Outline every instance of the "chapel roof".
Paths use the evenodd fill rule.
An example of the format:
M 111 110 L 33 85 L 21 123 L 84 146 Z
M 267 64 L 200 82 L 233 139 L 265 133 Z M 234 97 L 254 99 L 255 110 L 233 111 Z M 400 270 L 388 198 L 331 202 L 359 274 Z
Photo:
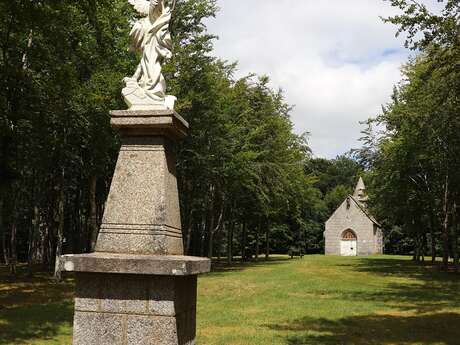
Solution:
M 355 189 L 353 195 L 348 195 L 347 199 L 348 199 L 354 202 L 359 209 L 361 210 L 364 215 L 376 225 L 380 228 L 382 227 L 380 223 L 369 213 L 366 202 L 368 201 L 368 197 L 366 192 L 366 188 L 363 180 L 362 177 L 360 177 Z M 331 216 L 329 219 L 337 212 L 336 210 Z
M 363 180 L 362 177 L 360 177 L 354 191 L 353 196 L 356 199 L 360 202 L 366 202 L 368 199 L 366 191 L 366 188 Z
M 381 228 L 382 227 L 380 223 L 369 213 L 367 207 L 363 203 L 358 201 L 354 196 L 350 195 L 349 196 L 349 197 L 358 207 L 366 216 L 369 220 L 370 220 L 376 225 Z

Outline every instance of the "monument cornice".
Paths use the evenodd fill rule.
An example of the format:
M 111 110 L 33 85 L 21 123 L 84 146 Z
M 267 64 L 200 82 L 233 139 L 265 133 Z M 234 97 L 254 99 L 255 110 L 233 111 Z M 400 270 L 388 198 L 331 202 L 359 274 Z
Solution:
M 186 137 L 189 126 L 188 122 L 183 119 L 178 113 L 173 110 L 165 109 L 153 110 L 116 110 L 110 112 L 111 118 L 111 127 L 119 131 L 122 136 L 156 135 L 163 135 L 175 140 L 179 140 Z

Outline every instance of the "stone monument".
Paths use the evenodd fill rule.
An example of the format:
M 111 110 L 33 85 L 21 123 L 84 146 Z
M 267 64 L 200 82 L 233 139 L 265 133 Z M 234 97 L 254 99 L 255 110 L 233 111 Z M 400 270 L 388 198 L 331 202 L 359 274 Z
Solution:
M 166 84 L 161 72 L 161 66 L 165 58 L 171 57 L 171 41 L 169 33 L 169 23 L 174 5 L 170 6 L 163 0 L 128 0 L 138 12 L 146 16 L 135 24 L 131 32 L 132 48 L 141 51 L 142 59 L 133 77 L 125 78 L 125 87 L 122 92 L 129 109 L 111 112 L 111 126 L 119 131 L 122 142 L 94 254 L 61 256 L 60 264 L 62 271 L 75 272 L 76 284 L 73 345 L 195 345 L 197 280 L 197 275 L 211 270 L 209 259 L 184 256 L 175 165 L 174 145 L 187 135 L 188 123 L 174 111 L 174 97 L 165 95 Z

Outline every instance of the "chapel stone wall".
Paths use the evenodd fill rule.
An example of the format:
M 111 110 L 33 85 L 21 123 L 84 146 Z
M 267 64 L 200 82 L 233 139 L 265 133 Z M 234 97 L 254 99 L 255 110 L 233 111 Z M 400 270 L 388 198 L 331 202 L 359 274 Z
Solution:
M 374 224 L 360 208 L 356 204 L 353 200 L 349 199 L 344 201 L 340 207 L 336 211 L 326 223 L 325 234 L 325 255 L 340 255 L 342 234 L 345 230 L 350 229 L 354 231 L 357 236 L 357 246 L 358 255 L 369 255 L 378 254 L 382 251 L 378 249 L 377 239 L 378 237 L 378 232 L 374 233 Z

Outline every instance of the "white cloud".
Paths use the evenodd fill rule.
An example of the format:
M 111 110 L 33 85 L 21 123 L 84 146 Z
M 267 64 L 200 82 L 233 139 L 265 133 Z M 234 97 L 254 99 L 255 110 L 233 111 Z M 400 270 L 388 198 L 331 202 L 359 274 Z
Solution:
M 386 1 L 374 0 L 217 0 L 221 10 L 216 18 L 208 23 L 209 32 L 219 35 L 220 39 L 215 45 L 217 56 L 232 61 L 239 61 L 239 77 L 251 72 L 270 75 L 274 87 L 280 87 L 285 91 L 287 102 L 296 106 L 292 117 L 297 132 L 311 131 L 311 145 L 316 155 L 331 158 L 359 145 L 360 127 L 359 122 L 380 113 L 381 105 L 388 102 L 393 86 L 400 78 L 399 68 L 409 53 L 402 48 L 402 40 L 394 37 L 395 27 L 380 20 L 379 16 L 388 16 L 397 12 Z

